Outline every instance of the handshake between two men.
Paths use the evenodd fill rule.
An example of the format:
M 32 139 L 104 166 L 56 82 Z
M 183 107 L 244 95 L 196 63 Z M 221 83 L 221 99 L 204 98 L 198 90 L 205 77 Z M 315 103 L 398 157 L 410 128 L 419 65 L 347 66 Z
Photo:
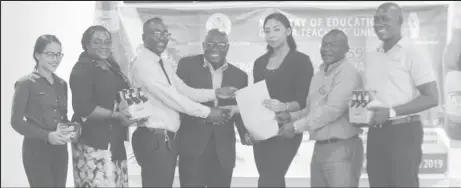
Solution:
M 228 105 L 230 106 L 226 106 L 212 107 L 209 115 L 206 119 L 206 121 L 215 125 L 218 125 L 225 124 L 235 115 L 233 114 L 239 113 L 239 109 L 238 109 L 237 105 Z M 216 94 L 216 98 L 223 99 L 231 99 L 235 98 L 235 92 L 239 90 L 238 89 L 234 87 L 221 87 L 223 88 L 216 89 L 215 94 Z M 241 143 L 248 146 L 253 144 L 253 140 L 249 133 L 246 133 L 242 139 L 241 137 Z
M 123 119 L 122 124 L 128 126 L 141 126 L 148 121 L 149 117 L 143 117 L 147 114 L 152 113 L 150 108 L 146 108 L 149 106 L 141 106 L 133 107 L 135 104 L 126 102 L 126 100 L 119 101 L 115 101 L 113 110 L 121 113 L 124 118 Z M 231 106 L 211 107 L 211 111 L 206 120 L 207 122 L 215 124 L 223 124 L 227 123 L 238 110 L 237 105 Z M 235 94 L 238 89 L 234 87 L 223 87 L 215 90 L 215 95 L 217 99 L 231 99 L 235 98 Z
M 206 121 L 215 124 L 222 124 L 226 123 L 229 119 L 233 117 L 234 114 L 238 112 L 238 110 L 237 106 L 221 106 L 219 107 L 211 107 L 211 111 L 209 115 L 206 119 Z M 222 99 L 230 99 L 235 98 L 235 92 L 239 90 L 238 89 L 234 87 L 228 86 L 230 87 L 222 87 L 215 90 L 216 99 L 217 98 Z

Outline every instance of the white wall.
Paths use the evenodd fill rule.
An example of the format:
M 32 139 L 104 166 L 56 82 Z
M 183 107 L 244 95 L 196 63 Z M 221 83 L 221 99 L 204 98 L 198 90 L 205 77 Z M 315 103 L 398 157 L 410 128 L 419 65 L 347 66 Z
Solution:
M 16 80 L 26 74 L 30 73 L 35 63 L 32 57 L 34 44 L 37 37 L 43 34 L 54 34 L 60 39 L 63 45 L 63 53 L 65 54 L 60 66 L 56 72 L 59 76 L 68 81 L 71 69 L 82 50 L 80 42 L 83 33 L 85 29 L 92 25 L 95 6 L 95 1 L 88 2 L 1 2 L 1 93 L 1 175 L 1 187 L 24 187 L 29 185 L 22 164 L 22 136 L 20 135 L 11 128 L 10 121 L 11 103 L 14 90 L 13 85 Z M 67 186 L 73 187 L 72 172 L 70 167 L 67 182 Z M 73 114 L 70 108 L 69 116 Z M 71 94 L 69 91 L 69 98 Z

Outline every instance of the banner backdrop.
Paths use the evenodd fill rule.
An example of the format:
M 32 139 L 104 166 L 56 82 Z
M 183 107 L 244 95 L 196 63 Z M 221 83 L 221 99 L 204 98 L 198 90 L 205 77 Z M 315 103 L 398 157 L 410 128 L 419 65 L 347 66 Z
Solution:
M 145 8 L 138 8 L 137 11 L 142 22 L 155 16 L 162 17 L 172 35 L 167 50 L 167 56 L 176 62 L 182 57 L 202 53 L 202 45 L 206 32 L 211 28 L 221 28 L 229 34 L 230 48 L 227 58 L 230 62 L 236 65 L 251 75 L 253 64 L 256 59 L 264 53 L 266 44 L 262 27 L 264 19 L 267 15 L 276 11 L 282 12 L 289 17 L 293 30 L 293 35 L 298 45 L 298 50 L 310 56 L 316 70 L 322 62 L 319 51 L 322 37 L 330 30 L 336 28 L 346 32 L 349 39 L 350 50 L 347 55 L 357 68 L 362 69 L 369 50 L 375 50 L 379 43 L 373 29 L 373 14 L 375 10 L 328 10 L 312 8 L 293 8 L 287 9 L 268 8 L 252 9 L 226 9 L 209 11 L 199 10 L 191 10 L 187 11 L 181 10 Z M 412 38 L 428 53 L 437 76 L 442 81 L 442 72 L 441 55 L 446 42 L 447 6 L 432 6 L 421 8 L 406 8 L 404 14 L 405 21 L 403 32 L 405 36 Z M 423 114 L 425 125 L 435 125 L 438 121 L 437 110 Z
M 136 14 L 130 14 L 127 19 L 143 23 L 150 18 L 157 16 L 162 17 L 172 35 L 164 56 L 176 62 L 182 57 L 202 53 L 202 45 L 206 32 L 212 28 L 219 28 L 228 33 L 230 42 L 230 49 L 226 59 L 231 63 L 239 67 L 249 74 L 250 84 L 252 83 L 252 70 L 254 61 L 265 52 L 266 43 L 264 39 L 263 22 L 265 17 L 274 12 L 281 12 L 289 17 L 293 30 L 293 35 L 298 46 L 298 50 L 310 56 L 316 70 L 322 62 L 319 53 L 322 37 L 330 30 L 336 28 L 344 31 L 348 34 L 350 49 L 347 56 L 358 69 L 362 70 L 366 59 L 369 58 L 366 53 L 376 49 L 379 43 L 373 29 L 373 15 L 376 9 L 363 9 L 357 10 L 346 8 L 342 10 L 329 10 L 314 8 L 275 8 L 271 7 L 253 8 L 231 8 L 208 10 L 183 10 L 167 9 L 122 7 L 121 12 L 125 11 L 136 12 Z M 429 55 L 439 82 L 442 80 L 442 52 L 446 42 L 447 14 L 447 6 L 435 6 L 414 8 L 410 7 L 404 7 L 404 17 L 403 32 L 405 36 L 414 39 Z M 426 141 L 433 145 L 423 147 L 425 154 L 424 159 L 433 160 L 423 164 L 421 173 L 443 173 L 446 168 L 446 148 L 441 144 L 436 143 L 433 148 L 434 141 Z M 309 166 L 312 149 L 312 142 L 307 141 L 307 137 L 301 147 L 289 171 L 286 177 L 309 177 Z M 258 176 L 254 164 L 251 147 L 244 147 L 239 145 L 237 149 L 237 165 L 233 176 Z M 438 107 L 422 113 L 425 127 L 432 127 L 438 124 L 440 108 Z M 140 38 L 142 31 L 142 24 L 139 24 L 139 28 L 126 28 L 125 30 L 137 31 L 120 36 L 122 41 L 129 41 L 126 46 L 139 46 L 141 41 L 130 41 L 126 39 Z M 433 136 L 426 136 L 425 139 L 438 140 L 437 135 Z M 425 131 L 427 135 L 435 135 L 430 129 Z M 129 59 L 133 58 L 131 53 L 127 53 Z M 139 18 L 130 17 L 134 15 Z

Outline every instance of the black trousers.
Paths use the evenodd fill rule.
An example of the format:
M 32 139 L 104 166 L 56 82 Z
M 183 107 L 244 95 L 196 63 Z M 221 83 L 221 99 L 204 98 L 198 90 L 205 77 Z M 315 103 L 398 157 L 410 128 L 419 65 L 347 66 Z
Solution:
M 176 142 L 174 138 L 174 133 L 170 132 L 168 134 L 170 138 L 169 143 L 170 147 L 167 147 L 165 140 L 165 136 L 163 132 L 154 132 L 144 127 L 138 127 L 134 132 L 132 138 L 132 147 L 137 161 L 141 168 L 142 186 L 145 187 L 172 187 L 174 179 L 177 159 L 177 151 Z
M 201 156 L 197 157 L 192 157 L 184 156 L 180 155 L 179 163 L 179 167 L 180 181 L 181 187 L 230 187 L 231 185 L 233 170 L 233 168 L 223 168 L 220 162 L 217 154 L 215 141 L 212 135 L 211 138 L 208 142 L 208 144 L 204 152 Z
M 370 128 L 368 133 L 367 144 L 367 150 L 366 154 L 367 160 L 367 171 L 369 179 L 370 187 L 419 187 L 419 180 L 418 176 L 419 168 L 422 158 L 423 127 L 419 121 L 410 123 L 395 125 L 385 125 L 381 128 Z
M 254 144 L 253 148 L 254 154 L 254 158 L 259 175 L 258 183 L 258 187 L 286 187 L 285 180 L 285 176 L 290 166 L 293 159 L 297 152 L 302 141 L 303 134 L 300 134 L 291 139 L 278 136 L 258 143 Z
M 43 140 L 36 139 L 24 138 L 22 151 L 23 161 L 24 168 L 30 185 L 32 187 L 65 187 L 66 185 L 68 165 L 68 155 L 67 144 L 63 145 L 52 145 L 48 143 Z

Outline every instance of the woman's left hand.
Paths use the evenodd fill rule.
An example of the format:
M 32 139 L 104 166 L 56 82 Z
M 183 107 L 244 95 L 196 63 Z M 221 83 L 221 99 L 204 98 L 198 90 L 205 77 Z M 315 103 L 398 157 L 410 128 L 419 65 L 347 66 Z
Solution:
M 268 109 L 275 112 L 279 112 L 286 111 L 287 109 L 287 107 L 285 103 L 283 103 L 276 99 L 268 99 L 270 100 L 265 100 L 263 101 L 263 105 Z
M 68 135 L 70 135 L 70 141 L 74 143 L 77 142 L 78 142 L 79 139 L 81 134 L 81 125 L 79 123 L 73 122 L 74 127 L 74 131 Z

